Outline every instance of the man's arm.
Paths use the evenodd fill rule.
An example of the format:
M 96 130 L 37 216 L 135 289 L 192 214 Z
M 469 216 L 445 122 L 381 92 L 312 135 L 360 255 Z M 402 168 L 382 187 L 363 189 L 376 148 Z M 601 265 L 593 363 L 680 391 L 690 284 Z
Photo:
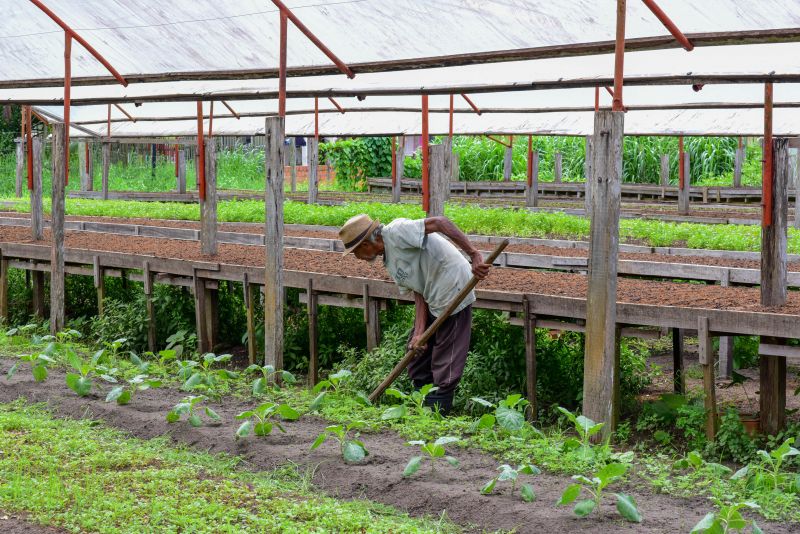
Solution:
M 414 291 L 415 309 L 415 314 L 414 329 L 411 340 L 409 344 L 408 349 L 412 348 L 425 331 L 428 312 L 428 307 L 422 295 Z M 423 345 L 420 349 L 421 350 L 425 349 Z
M 469 241 L 465 234 L 451 221 L 447 217 L 441 216 L 425 218 L 425 233 L 428 234 L 438 232 L 446 236 L 454 243 L 458 246 L 470 257 L 472 264 L 472 274 L 479 280 L 484 279 L 488 274 L 490 266 L 483 261 L 483 256 Z

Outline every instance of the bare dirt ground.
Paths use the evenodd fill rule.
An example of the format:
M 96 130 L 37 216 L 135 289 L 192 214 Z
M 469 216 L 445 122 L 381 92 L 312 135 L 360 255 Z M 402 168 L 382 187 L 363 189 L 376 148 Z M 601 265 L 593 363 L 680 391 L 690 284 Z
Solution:
M 58 528 L 44 526 L 27 519 L 24 515 L 15 513 L 8 513 L 0 510 L 0 531 L 4 534 L 58 534 L 65 533 L 68 531 Z
M 58 416 L 97 418 L 134 436 L 145 439 L 167 434 L 175 441 L 214 453 L 222 452 L 242 456 L 248 469 L 267 470 L 292 462 L 313 472 L 313 483 L 328 494 L 342 498 L 362 497 L 398 507 L 416 516 L 425 515 L 438 516 L 443 513 L 470 531 L 513 529 L 521 533 L 635 532 L 660 533 L 686 532 L 711 509 L 711 502 L 701 498 L 683 499 L 653 493 L 647 486 L 630 484 L 618 489 L 634 496 L 645 519 L 641 525 L 627 523 L 620 518 L 609 501 L 588 519 L 579 519 L 573 516 L 570 508 L 554 506 L 561 493 L 571 481 L 570 477 L 545 473 L 531 479 L 538 499 L 529 504 L 509 495 L 505 487 L 492 497 L 479 494 L 481 486 L 496 475 L 497 459 L 473 450 L 454 448 L 448 451 L 462 461 L 458 470 L 443 465 L 433 474 L 426 466 L 414 477 L 402 478 L 402 470 L 414 451 L 407 447 L 401 437 L 391 432 L 370 433 L 362 436 L 370 454 L 364 464 L 344 465 L 335 442 L 327 442 L 314 452 L 308 449 L 327 422 L 311 415 L 286 424 L 287 432 L 262 439 L 233 440 L 236 426 L 234 415 L 251 405 L 232 399 L 213 404 L 224 420 L 220 426 L 193 428 L 183 422 L 170 425 L 165 420 L 165 413 L 185 395 L 169 388 L 142 392 L 131 405 L 122 407 L 102 401 L 104 394 L 80 398 L 65 387 L 63 373 L 54 371 L 46 383 L 35 383 L 27 373 L 19 373 L 0 388 L 0 402 L 10 402 L 22 396 L 31 402 L 47 402 Z M 793 525 L 764 524 L 765 531 L 779 534 L 797 531 Z M 0 359 L 0 372 L 5 373 L 11 363 Z

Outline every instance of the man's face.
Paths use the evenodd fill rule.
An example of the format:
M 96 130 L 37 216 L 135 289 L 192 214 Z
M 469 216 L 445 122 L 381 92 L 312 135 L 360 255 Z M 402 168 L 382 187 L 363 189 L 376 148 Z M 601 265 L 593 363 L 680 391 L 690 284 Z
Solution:
M 359 259 L 371 262 L 375 260 L 380 253 L 382 253 L 382 248 L 378 242 L 374 242 L 366 240 L 353 250 L 353 254 Z

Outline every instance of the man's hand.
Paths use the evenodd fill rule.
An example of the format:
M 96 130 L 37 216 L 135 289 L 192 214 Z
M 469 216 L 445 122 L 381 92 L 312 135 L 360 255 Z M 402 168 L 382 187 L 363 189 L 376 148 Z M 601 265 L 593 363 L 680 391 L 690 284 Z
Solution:
M 477 280 L 481 280 L 485 279 L 489 272 L 491 265 L 483 262 L 483 256 L 481 252 L 477 250 L 471 253 L 472 271 L 473 274 Z
M 416 347 L 417 343 L 419 342 L 422 337 L 423 332 L 419 332 L 419 333 L 415 331 L 407 347 L 407 350 L 411 350 L 416 348 L 415 352 L 417 356 L 426 350 L 427 345 L 423 345 L 419 347 Z

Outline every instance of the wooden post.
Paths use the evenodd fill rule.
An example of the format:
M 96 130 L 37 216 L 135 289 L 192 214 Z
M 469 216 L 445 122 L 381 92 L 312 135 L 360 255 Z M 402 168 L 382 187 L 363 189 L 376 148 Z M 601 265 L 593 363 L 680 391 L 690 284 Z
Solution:
M 0 321 L 7 326 L 9 318 L 8 307 L 8 260 L 0 253 Z
M 690 190 L 691 186 L 690 157 L 689 152 L 684 152 L 684 171 L 685 175 L 683 188 L 679 188 L 679 214 L 684 215 L 688 215 L 690 210 Z
M 450 181 L 450 172 L 448 163 L 451 159 L 444 145 L 431 145 L 429 148 L 431 166 L 430 173 L 430 195 L 428 217 L 440 216 L 444 214 L 444 205 L 447 191 L 449 191 Z
M 205 288 L 205 280 L 201 278 L 197 275 L 197 269 L 194 269 L 193 278 L 193 288 L 195 307 L 196 331 L 198 347 L 198 353 L 203 354 L 211 351 L 211 347 L 209 343 L 209 339 L 208 324 L 205 317 L 206 311 L 206 298 L 207 294 Z
M 554 157 L 554 183 L 562 183 L 562 154 L 559 152 L 555 152 Z
M 296 165 L 297 163 L 296 158 L 297 154 L 296 139 L 297 138 L 293 137 L 290 140 L 290 155 L 291 159 L 290 166 L 290 182 L 291 192 L 294 193 L 296 192 Z
M 527 186 L 526 195 L 526 207 L 538 207 L 538 186 L 539 164 L 539 153 L 536 151 L 531 153 L 530 158 L 530 182 Z
M 255 317 L 255 311 L 256 297 L 259 291 L 258 286 L 250 283 L 248 275 L 245 273 L 243 282 L 244 300 L 246 311 L 247 340 L 248 358 L 249 364 L 256 364 Z
M 530 307 L 530 302 L 527 294 L 523 301 L 523 322 L 525 346 L 526 378 L 526 392 L 529 403 L 528 412 L 528 421 L 536 421 L 538 414 L 536 391 L 537 380 L 536 367 L 536 335 L 535 331 L 536 323 L 536 317 L 531 314 Z
M 319 167 L 318 142 L 314 137 L 310 137 L 307 142 L 308 158 L 308 204 L 314 204 L 317 202 L 318 194 L 318 179 Z
M 206 190 L 205 199 L 200 199 L 200 218 L 201 226 L 200 230 L 201 252 L 206 255 L 216 255 L 218 250 L 217 237 L 217 193 L 216 180 L 217 176 L 216 171 L 217 164 L 216 153 L 216 144 L 213 138 L 206 139 L 205 154 L 205 192 Z
M 787 246 L 788 188 L 789 164 L 787 140 L 782 138 L 773 140 L 773 175 L 771 225 L 762 226 L 761 271 L 761 306 L 782 306 L 787 301 Z M 761 430 L 768 434 L 774 434 L 785 427 L 786 386 L 786 358 L 773 356 L 760 356 L 760 420 Z M 781 339 L 762 337 L 761 344 L 780 344 L 786 342 Z M 793 335 L 787 332 L 787 337 Z
M 735 154 L 734 166 L 733 183 L 733 187 L 741 187 L 742 181 L 742 174 L 743 164 L 745 156 L 745 147 L 737 147 Z
M 673 389 L 674 393 L 682 395 L 686 393 L 686 389 L 683 354 L 684 337 L 683 332 L 680 328 L 672 328 L 672 342 L 673 364 Z
M 670 181 L 669 177 L 670 173 L 669 162 L 669 154 L 661 154 L 660 181 L 662 188 L 669 186 Z
M 400 203 L 403 176 L 404 170 L 404 137 L 400 136 L 398 139 L 398 143 L 396 151 L 396 180 L 392 192 L 392 202 L 396 203 Z
M 698 334 L 699 362 L 702 366 L 703 372 L 704 403 L 706 420 L 705 425 L 706 436 L 709 441 L 713 441 L 715 437 L 717 428 L 717 413 L 715 391 L 714 358 L 712 340 L 709 331 L 707 317 L 698 317 Z
M 592 201 L 593 197 L 591 184 L 593 183 L 591 179 L 592 173 L 592 136 L 585 136 L 585 163 L 584 163 L 585 179 L 584 207 L 586 216 L 590 216 L 592 208 Z
M 187 189 L 186 188 L 186 151 L 182 149 L 178 151 L 178 163 L 177 186 L 177 192 L 181 194 L 185 194 Z
M 38 241 L 43 239 L 43 215 L 42 192 L 42 138 L 38 135 L 33 137 L 32 143 L 33 155 L 33 186 L 30 193 L 31 211 L 31 221 L 32 239 Z M 34 290 L 36 287 L 36 276 L 34 276 Z
M 720 336 L 719 341 L 718 364 L 718 376 L 721 378 L 731 378 L 733 370 L 733 360 L 734 336 Z M 730 287 L 730 271 L 725 269 L 721 281 L 721 287 Z
M 101 181 L 102 199 L 107 200 L 108 199 L 109 185 L 109 177 L 111 158 L 111 146 L 109 142 L 104 142 L 102 145 L 102 177 Z
M 795 185 L 794 222 L 793 224 L 794 228 L 800 229 L 800 149 L 797 150 L 795 169 Z
M 513 147 L 505 147 L 504 159 L 503 176 L 503 180 L 507 182 L 511 180 L 513 161 Z
M 307 285 L 307 301 L 308 323 L 309 345 L 309 371 L 308 376 L 309 382 L 309 386 L 313 386 L 317 384 L 319 377 L 319 352 L 318 317 L 318 298 L 316 293 L 313 288 L 313 279 L 309 278 Z
M 93 191 L 94 165 L 94 147 L 93 143 L 87 142 L 87 152 L 88 166 L 86 180 L 86 191 Z
M 381 333 L 379 316 L 380 304 L 379 300 L 370 297 L 368 284 L 363 284 L 364 318 L 366 326 L 367 336 L 367 351 L 371 351 L 378 347 L 380 343 L 380 337 Z
M 45 305 L 44 282 L 44 272 L 38 271 L 32 271 L 32 307 L 34 316 L 40 319 L 43 319 L 45 315 Z
M 79 183 L 80 191 L 87 191 L 87 160 L 87 146 L 86 142 L 79 142 L 78 145 L 79 176 Z
M 104 285 L 104 270 L 100 263 L 98 255 L 93 257 L 93 273 L 94 285 L 96 289 L 98 316 L 102 317 L 104 313 L 104 300 L 105 296 Z
M 209 287 L 205 283 L 203 288 L 205 293 L 203 301 L 204 309 L 203 314 L 206 325 L 207 345 L 209 352 L 213 352 L 218 342 L 219 320 L 219 293 L 218 289 Z
M 18 199 L 22 196 L 22 188 L 24 172 L 25 156 L 25 144 L 24 139 L 15 140 L 16 149 L 15 151 L 16 159 L 16 171 L 15 194 Z
M 265 363 L 273 365 L 277 369 L 283 369 L 283 263 L 282 242 L 283 238 L 284 150 L 285 118 L 279 117 L 267 117 L 265 123 L 265 145 L 266 149 L 265 168 L 266 181 L 265 194 L 265 279 L 264 299 L 265 341 Z
M 146 300 L 146 309 L 148 320 L 148 332 L 147 336 L 148 348 L 149 351 L 155 353 L 156 349 L 156 320 L 154 304 L 152 294 L 153 277 L 149 266 L 149 262 L 145 261 L 143 265 L 143 280 L 144 292 Z
M 65 125 L 61 123 L 54 123 L 52 138 L 52 158 L 53 164 L 51 206 L 51 226 L 52 240 L 50 294 L 51 299 L 50 308 L 50 333 L 54 335 L 64 329 L 65 319 L 65 290 L 64 245 L 65 173 L 65 166 L 68 160 L 68 154 L 65 154 Z
M 591 419 L 606 423 L 602 430 L 603 437 L 609 436 L 614 430 L 618 408 L 615 402 L 619 385 L 617 357 L 618 333 L 616 321 L 617 265 L 619 242 L 619 220 L 622 168 L 622 146 L 624 127 L 624 112 L 600 111 L 595 113 L 592 162 L 593 200 L 591 217 L 586 322 L 586 339 L 583 396 L 584 414 Z

